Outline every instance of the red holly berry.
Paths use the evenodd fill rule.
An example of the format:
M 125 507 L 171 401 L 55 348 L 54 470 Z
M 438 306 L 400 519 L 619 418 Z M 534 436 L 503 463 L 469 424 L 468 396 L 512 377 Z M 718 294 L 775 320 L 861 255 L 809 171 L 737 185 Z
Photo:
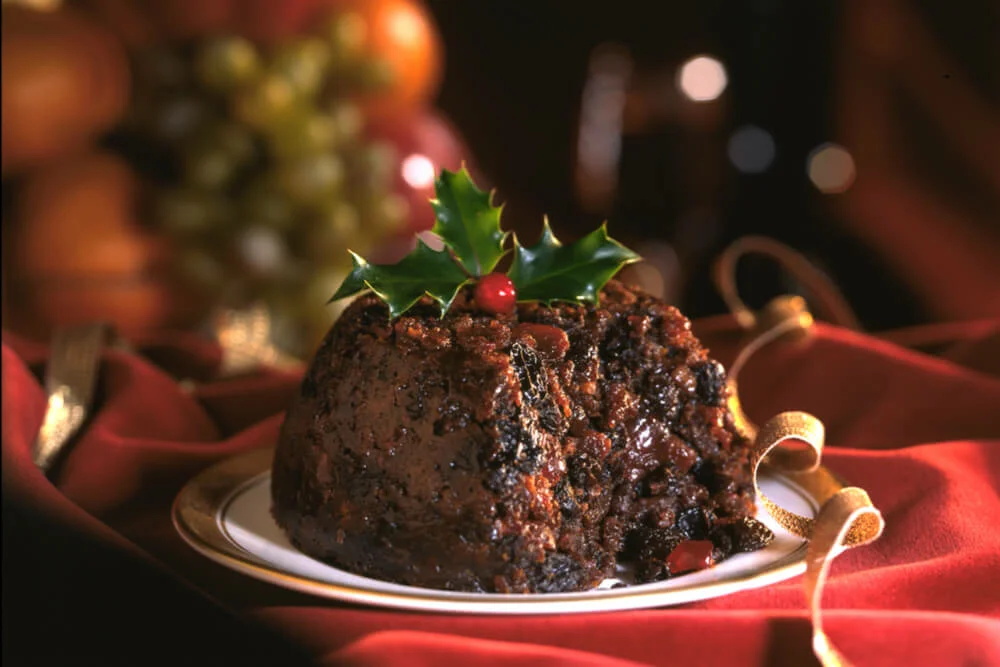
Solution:
M 708 540 L 688 540 L 680 543 L 673 549 L 667 558 L 667 566 L 671 575 L 675 575 L 707 568 L 712 566 L 712 559 L 713 543 Z
M 480 308 L 495 314 L 509 313 L 514 310 L 516 299 L 516 290 L 511 280 L 505 274 L 493 273 L 480 278 L 475 289 L 475 299 Z

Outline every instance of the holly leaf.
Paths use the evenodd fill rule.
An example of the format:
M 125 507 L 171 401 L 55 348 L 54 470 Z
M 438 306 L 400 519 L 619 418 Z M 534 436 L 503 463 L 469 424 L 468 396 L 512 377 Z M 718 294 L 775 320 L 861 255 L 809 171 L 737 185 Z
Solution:
M 368 287 L 388 305 L 390 318 L 395 318 L 407 311 L 426 293 L 440 305 L 442 315 L 447 311 L 459 290 L 469 279 L 450 256 L 447 250 L 435 251 L 418 238 L 416 248 L 396 264 L 375 266 L 352 252 L 353 269 L 335 294 L 332 300 L 347 297 Z
M 491 272 L 505 253 L 503 246 L 508 234 L 500 229 L 501 207 L 492 206 L 489 194 L 478 189 L 464 165 L 457 173 L 443 170 L 435 182 L 436 199 L 430 200 L 436 214 L 436 222 L 431 231 L 440 237 L 446 246 L 452 250 L 463 267 L 473 276 L 482 276 Z
M 518 301 L 541 301 L 547 303 L 555 301 L 569 301 L 597 303 L 600 290 L 623 266 L 641 260 L 640 256 L 608 236 L 605 224 L 572 244 L 565 246 L 556 238 L 545 218 L 541 239 L 537 244 L 528 248 L 520 245 L 515 236 L 514 247 L 514 259 L 508 276 L 515 285 Z
M 368 286 L 365 282 L 365 277 L 370 265 L 366 260 L 351 250 L 348 250 L 352 259 L 352 271 L 345 279 L 331 298 L 328 303 L 351 296 L 368 288 Z
M 432 230 L 447 247 L 443 250 L 433 250 L 420 238 L 412 252 L 394 265 L 374 265 L 351 251 L 352 270 L 333 296 L 331 302 L 370 289 L 388 305 L 391 319 L 398 317 L 427 295 L 439 304 L 442 316 L 447 312 L 461 287 L 493 271 L 505 252 L 503 247 L 508 235 L 500 226 L 501 207 L 491 206 L 489 194 L 478 189 L 464 166 L 457 172 L 443 171 L 435 183 L 437 197 L 431 202 L 438 218 Z M 624 265 L 640 260 L 639 256 L 608 236 L 605 225 L 568 246 L 563 246 L 553 233 L 546 218 L 541 239 L 532 247 L 523 247 L 514 239 L 514 260 L 508 275 L 516 287 L 518 301 L 564 301 L 597 303 L 600 290 Z

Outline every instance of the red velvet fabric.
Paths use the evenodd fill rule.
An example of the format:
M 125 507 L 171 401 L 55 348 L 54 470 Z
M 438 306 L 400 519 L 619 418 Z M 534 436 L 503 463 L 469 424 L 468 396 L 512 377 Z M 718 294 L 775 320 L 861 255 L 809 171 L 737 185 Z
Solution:
M 296 374 L 269 372 L 242 379 L 211 381 L 219 351 L 198 339 L 180 335 L 142 342 L 139 354 L 108 350 L 104 356 L 96 412 L 50 482 L 32 464 L 30 449 L 46 406 L 40 380 L 46 349 L 6 335 L 3 343 L 2 436 L 4 515 L 4 658 L 14 664 L 90 664 L 557 665 L 724 664 L 731 667 L 813 663 L 800 579 L 683 607 L 601 614 L 510 617 L 416 613 L 354 606 L 313 598 L 252 580 L 209 562 L 182 543 L 170 525 L 169 504 L 182 485 L 204 466 L 239 452 L 273 443 L 284 409 L 300 381 Z M 740 382 L 747 412 L 759 422 L 784 409 L 807 410 L 827 423 L 827 466 L 869 493 L 886 518 L 886 533 L 877 543 L 847 552 L 834 563 L 825 598 L 828 634 L 857 665 L 1000 665 L 1000 344 L 1000 321 L 938 326 L 875 337 L 821 325 L 809 343 L 772 345 L 750 361 Z M 740 337 L 728 317 L 696 322 L 696 331 L 721 361 L 732 360 Z M 205 381 L 187 392 L 177 381 L 184 376 Z

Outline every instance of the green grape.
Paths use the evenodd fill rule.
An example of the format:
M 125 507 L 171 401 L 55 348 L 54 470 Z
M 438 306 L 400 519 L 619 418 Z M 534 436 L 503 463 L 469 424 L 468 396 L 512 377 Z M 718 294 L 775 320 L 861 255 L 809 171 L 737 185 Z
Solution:
M 352 11 L 333 15 L 326 22 L 322 29 L 322 34 L 328 39 L 332 49 L 333 60 L 336 66 L 343 66 L 357 61 L 361 55 L 367 38 L 368 27 L 364 17 Z
M 238 164 L 232 155 L 227 152 L 216 141 L 204 140 L 194 142 L 183 150 L 182 162 L 184 179 L 187 184 L 198 188 L 212 191 L 224 189 L 234 178 L 238 169 Z
M 329 45 L 321 40 L 313 38 L 305 38 L 283 45 L 276 54 L 270 70 L 288 81 L 299 95 L 308 98 L 318 93 L 324 83 L 325 73 L 330 64 L 331 54 Z
M 184 178 L 189 185 L 209 190 L 217 190 L 227 187 L 237 175 L 240 169 L 255 157 L 256 148 L 253 137 L 245 127 L 232 121 L 223 121 L 212 124 L 184 142 L 181 151 Z
M 256 129 L 263 129 L 280 122 L 291 115 L 299 102 L 294 87 L 288 79 L 269 72 L 244 89 L 238 92 L 234 100 L 234 115 L 242 122 Z
M 361 221 L 357 209 L 349 203 L 338 201 L 332 201 L 320 207 L 305 232 L 304 244 L 304 252 L 306 256 L 321 265 L 339 264 L 344 262 L 345 252 L 349 247 L 357 251 L 354 242 L 357 238 L 361 228 Z
M 210 121 L 214 115 L 214 111 L 206 100 L 194 94 L 180 94 L 168 98 L 151 109 L 152 114 L 148 121 L 149 132 L 155 139 L 169 144 L 193 135 Z
M 238 165 L 243 166 L 253 161 L 257 155 L 257 148 L 253 133 L 245 126 L 233 121 L 223 121 L 211 128 L 210 133 L 220 149 L 225 151 Z
M 393 193 L 384 193 L 372 194 L 361 197 L 357 204 L 361 220 L 359 242 L 374 244 L 380 240 L 405 228 L 409 219 L 410 209 L 410 204 L 404 196 Z
M 409 204 L 405 197 L 392 193 L 382 198 L 379 206 L 378 229 L 387 233 L 392 233 L 400 230 L 404 227 L 410 212 Z
M 225 188 L 233 178 L 236 172 L 236 166 L 232 159 L 224 153 L 213 149 L 195 150 L 185 155 L 183 169 L 185 183 L 192 186 L 209 190 L 217 190 Z
M 353 236 L 357 234 L 360 228 L 360 218 L 357 209 L 347 202 L 337 202 L 328 208 L 326 218 L 330 227 L 339 237 L 345 243 L 349 241 Z
M 357 82 L 365 92 L 376 92 L 383 91 L 391 87 L 396 77 L 394 69 L 391 63 L 382 59 L 373 59 L 365 62 L 356 73 L 357 77 Z
M 153 218 L 159 228 L 172 235 L 180 237 L 207 236 L 225 227 L 230 219 L 228 201 L 223 197 L 187 188 L 180 188 L 162 191 L 153 202 Z
M 340 101 L 332 105 L 329 112 L 335 123 L 338 136 L 343 144 L 355 140 L 360 134 L 364 126 L 364 116 L 360 109 L 355 105 L 347 102 Z
M 398 161 L 396 148 L 386 142 L 376 141 L 362 147 L 353 154 L 355 171 L 359 188 L 363 194 L 368 195 L 384 192 L 390 184 Z
M 277 173 L 280 185 L 293 201 L 302 204 L 320 203 L 339 191 L 345 176 L 343 162 L 334 154 L 320 154 L 292 160 L 279 165 Z
M 284 231 L 292 229 L 297 221 L 296 209 L 288 197 L 275 183 L 265 178 L 259 178 L 245 188 L 238 205 L 238 211 L 241 221 L 247 224 L 258 225 L 269 228 Z
M 329 115 L 315 111 L 298 113 L 273 127 L 269 133 L 269 143 L 273 151 L 280 159 L 297 158 L 331 151 L 338 143 L 338 137 L 336 119 Z
M 249 83 L 260 73 L 262 64 L 259 55 L 253 44 L 244 38 L 235 36 L 222 36 L 210 39 L 201 46 L 195 58 L 195 68 L 200 82 L 212 91 L 229 92 Z
M 198 287 L 205 288 L 218 288 L 224 284 L 227 278 L 225 268 L 221 262 L 212 253 L 201 247 L 189 247 L 181 250 L 175 260 L 175 270 L 182 279 Z

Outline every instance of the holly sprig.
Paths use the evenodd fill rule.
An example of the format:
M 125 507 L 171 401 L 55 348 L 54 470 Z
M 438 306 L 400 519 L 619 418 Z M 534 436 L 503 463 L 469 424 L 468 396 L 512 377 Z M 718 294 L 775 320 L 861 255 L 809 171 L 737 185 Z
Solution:
M 640 256 L 608 236 L 605 224 L 571 244 L 565 246 L 556 238 L 546 218 L 540 242 L 530 247 L 521 245 L 515 234 L 502 230 L 500 221 L 503 206 L 493 206 L 490 194 L 479 189 L 464 166 L 456 173 L 444 169 L 435 181 L 435 197 L 431 202 L 437 217 L 431 233 L 441 239 L 443 250 L 434 250 L 419 238 L 413 251 L 394 265 L 375 265 L 351 251 L 353 269 L 330 300 L 335 301 L 369 289 L 388 305 L 390 318 L 399 317 L 426 295 L 439 305 L 443 317 L 461 288 L 491 273 L 508 252 L 513 252 L 513 260 L 507 275 L 513 284 L 519 301 L 598 303 L 600 289 L 624 266 L 640 260 Z M 512 249 L 504 248 L 512 237 Z

